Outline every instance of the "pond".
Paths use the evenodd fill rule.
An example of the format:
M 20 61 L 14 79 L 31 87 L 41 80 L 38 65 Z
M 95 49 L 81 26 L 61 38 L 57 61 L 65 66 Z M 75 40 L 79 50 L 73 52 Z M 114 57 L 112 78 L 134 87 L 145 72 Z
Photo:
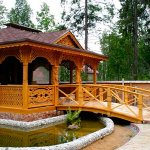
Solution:
M 29 147 L 48 146 L 55 145 L 72 141 L 78 138 L 86 135 L 101 129 L 104 128 L 104 125 L 99 122 L 101 121 L 97 120 L 82 120 L 81 124 L 81 128 L 77 130 L 67 130 L 66 125 L 65 123 L 61 123 L 56 125 L 38 129 L 37 130 L 27 131 L 21 131 L 12 129 L 0 128 L 0 147 Z

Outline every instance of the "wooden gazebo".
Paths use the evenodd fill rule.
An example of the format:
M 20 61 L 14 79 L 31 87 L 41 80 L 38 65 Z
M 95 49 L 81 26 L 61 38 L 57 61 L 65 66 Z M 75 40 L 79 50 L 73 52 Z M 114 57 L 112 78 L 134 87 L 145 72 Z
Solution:
M 96 84 L 96 72 L 99 62 L 107 59 L 107 57 L 84 49 L 82 47 L 74 36 L 70 31 L 65 30 L 53 32 L 42 32 L 38 30 L 29 28 L 22 26 L 16 24 L 8 23 L 6 28 L 0 29 L 0 112 L 8 112 L 27 113 L 43 111 L 53 109 L 55 109 L 61 96 L 66 95 L 67 91 L 71 91 L 71 94 L 74 94 L 77 100 L 80 100 L 81 94 L 81 90 L 80 86 L 82 85 L 81 76 L 81 71 L 84 65 L 90 66 L 93 70 L 93 84 Z M 62 64 L 70 70 L 70 83 L 65 85 L 66 84 L 60 85 L 58 78 L 59 68 Z M 75 73 L 75 80 L 73 83 L 73 69 Z

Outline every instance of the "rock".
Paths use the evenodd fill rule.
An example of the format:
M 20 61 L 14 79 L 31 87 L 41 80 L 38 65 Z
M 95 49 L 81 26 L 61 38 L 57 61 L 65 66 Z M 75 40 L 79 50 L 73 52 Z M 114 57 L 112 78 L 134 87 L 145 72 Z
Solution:
M 72 124 L 68 126 L 68 129 L 72 129 L 71 130 L 75 129 L 79 129 L 79 126 L 75 124 Z

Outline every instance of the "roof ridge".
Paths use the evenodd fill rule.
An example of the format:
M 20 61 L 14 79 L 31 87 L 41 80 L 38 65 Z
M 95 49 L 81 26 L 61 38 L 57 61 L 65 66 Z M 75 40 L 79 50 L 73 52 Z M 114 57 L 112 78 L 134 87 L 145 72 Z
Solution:
M 38 32 L 36 33 L 43 32 L 37 29 L 32 28 L 25 26 L 13 23 L 5 23 L 7 24 L 3 24 L 6 25 L 8 27 L 12 27 L 18 29 L 32 32 Z

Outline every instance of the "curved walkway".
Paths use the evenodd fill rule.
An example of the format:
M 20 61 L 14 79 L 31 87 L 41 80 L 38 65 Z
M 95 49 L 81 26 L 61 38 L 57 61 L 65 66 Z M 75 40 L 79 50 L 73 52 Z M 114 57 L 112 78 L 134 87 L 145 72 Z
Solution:
M 138 134 L 134 137 L 128 142 L 124 145 L 117 149 L 118 150 L 150 150 L 150 124 L 135 124 L 139 129 L 139 130 Z

